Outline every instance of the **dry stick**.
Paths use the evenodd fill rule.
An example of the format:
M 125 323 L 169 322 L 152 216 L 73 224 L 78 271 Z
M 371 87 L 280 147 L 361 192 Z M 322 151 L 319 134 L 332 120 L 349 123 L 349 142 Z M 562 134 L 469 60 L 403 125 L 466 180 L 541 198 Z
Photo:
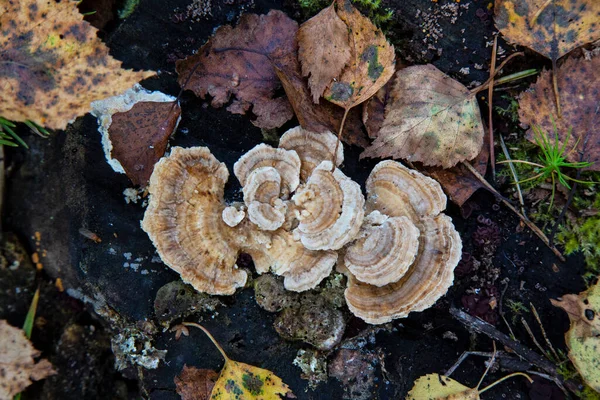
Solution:
M 497 42 L 498 36 L 495 36 L 494 41 L 492 53 L 492 57 L 490 69 L 490 80 L 488 88 L 488 119 L 489 141 L 489 159 L 491 167 L 492 173 L 492 181 L 496 182 L 495 178 L 496 172 L 495 164 L 494 141 L 493 129 L 492 112 L 492 106 L 493 90 L 495 71 L 497 52 Z
M 530 337 L 536 346 L 540 351 L 542 354 L 546 355 L 546 350 L 544 350 L 537 340 L 531 329 L 526 321 L 523 317 L 521 317 L 521 321 Z
M 543 378 L 551 381 L 555 383 L 561 390 L 565 395 L 567 399 L 571 399 L 571 397 L 569 393 L 561 381 L 556 377 L 551 376 L 546 374 L 535 371 L 529 370 L 526 371 L 527 374 L 536 375 Z
M 530 302 L 530 307 L 541 330 L 543 336 L 545 340 L 551 351 L 556 359 L 557 360 L 561 359 L 560 358 L 558 354 L 555 350 L 551 342 L 547 336 L 546 332 L 543 325 L 540 317 L 534 305 Z
M 526 217 L 526 215 L 522 193 L 520 186 L 519 180 L 514 166 L 507 147 L 505 143 L 502 135 L 500 133 L 500 143 L 504 154 L 508 162 L 510 170 L 514 180 L 516 187 L 517 191 L 522 214 Z
M 474 317 L 456 308 L 452 307 L 449 313 L 456 319 L 464 325 L 471 331 L 478 333 L 482 333 L 494 340 L 498 341 L 532 364 L 539 368 L 562 383 L 574 393 L 578 391 L 578 385 L 572 381 L 565 381 L 557 374 L 556 366 L 545 358 L 518 342 L 510 338 L 505 334 L 499 331 L 492 325 L 484 321 Z
M 333 163 L 331 171 L 332 173 L 335 171 L 337 159 L 337 154 L 340 143 L 346 118 L 350 109 L 351 108 L 345 108 L 344 114 L 339 128 L 337 140 L 333 155 Z
M 560 251 L 550 244 L 549 240 L 545 234 L 532 222 L 528 218 L 523 215 L 505 198 L 490 184 L 484 178 L 471 164 L 467 162 L 463 162 L 462 164 L 467 167 L 474 176 L 493 194 L 497 197 L 511 210 L 544 242 L 554 253 L 562 262 L 566 261 L 564 257 L 560 252 Z
M 512 54 L 503 61 L 500 66 L 496 69 L 495 74 L 496 74 L 503 69 L 506 64 L 515 57 L 519 56 L 523 56 L 525 54 L 522 52 L 518 52 Z M 475 94 L 486 89 L 489 85 L 491 80 L 492 80 L 492 76 L 481 85 L 481 86 L 474 88 L 470 90 L 470 94 Z
M 505 317 L 505 314 L 503 310 L 503 302 L 504 296 L 508 288 L 508 282 L 505 282 L 505 285 L 502 291 L 500 296 L 499 309 L 499 313 L 504 322 L 508 328 L 510 335 L 511 338 L 516 338 L 512 329 L 510 325 Z M 506 255 L 504 256 L 508 259 Z

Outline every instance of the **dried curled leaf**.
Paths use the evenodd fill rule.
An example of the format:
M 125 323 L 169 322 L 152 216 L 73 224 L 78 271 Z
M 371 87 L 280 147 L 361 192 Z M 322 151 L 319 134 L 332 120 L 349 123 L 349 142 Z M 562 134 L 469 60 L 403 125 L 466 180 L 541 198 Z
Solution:
M 299 47 L 298 57 L 302 67 L 303 76 L 310 76 L 308 81 L 314 102 L 319 104 L 319 99 L 327 87 L 342 71 L 351 57 L 351 49 L 348 42 L 348 28 L 336 13 L 335 8 L 335 3 L 332 4 L 304 23 L 300 27 L 297 35 Z
M 350 34 L 349 43 L 352 53 L 347 67 L 343 70 L 341 75 L 327 89 L 324 95 L 326 99 L 346 109 L 351 108 L 365 101 L 377 92 L 393 75 L 395 67 L 395 59 L 394 48 L 387 41 L 383 33 L 356 9 L 352 5 L 350 0 L 336 0 L 337 14 L 346 25 Z
M 121 69 L 121 62 L 111 57 L 107 48 L 97 36 L 97 30 L 84 20 L 75 2 L 50 0 L 4 1 L 0 7 L 0 91 L 3 97 L 0 106 L 0 115 L 9 120 L 18 121 L 30 120 L 52 129 L 64 129 L 71 120 L 89 111 L 91 101 L 116 95 L 141 80 L 156 74 L 152 71 L 135 71 Z
M 338 132 L 343 115 L 344 110 L 337 106 L 329 102 L 314 103 L 308 88 L 300 73 L 300 67 L 297 60 L 291 64 L 282 69 L 276 69 L 277 74 L 282 83 L 283 87 L 301 126 L 305 129 L 316 133 L 333 132 Z M 362 147 L 366 147 L 368 143 L 366 136 L 362 130 L 362 123 L 360 119 L 360 113 L 352 109 L 348 115 L 344 127 L 344 134 L 342 139 L 345 143 Z
M 8 324 L 7 320 L 0 320 L 0 399 L 11 399 L 35 381 L 43 379 L 56 373 L 53 369 L 51 363 L 44 359 L 36 363 L 34 358 L 39 356 L 40 352 L 36 350 L 26 337 L 24 331 Z
M 348 64 L 337 79 L 325 90 L 324 97 L 328 100 L 344 108 L 349 109 L 363 102 L 375 94 L 392 76 L 395 70 L 395 58 L 394 47 L 388 43 L 382 32 L 366 17 L 361 14 L 352 4 L 349 0 L 336 0 L 337 14 L 346 25 L 349 33 L 349 46 L 352 52 Z
M 251 109 L 256 118 L 252 123 L 261 128 L 271 129 L 282 125 L 294 115 L 292 109 L 286 97 L 275 97 L 275 92 L 280 86 L 274 67 L 280 67 L 290 62 L 292 53 L 295 58 L 297 44 L 296 39 L 297 23 L 280 11 L 272 10 L 267 15 L 244 14 L 236 27 L 226 26 L 219 28 L 212 38 L 195 54 L 177 62 L 178 83 L 204 99 L 207 95 L 212 96 L 212 106 L 220 107 L 229 102 L 231 95 L 234 99 L 228 110 L 233 113 L 244 114 Z
M 200 369 L 199 368 L 184 366 L 180 374 L 174 378 L 177 392 L 183 400 L 208 400 L 219 375 L 216 371 L 208 369 Z
M 568 160 L 573 162 L 586 161 L 594 163 L 588 169 L 596 171 L 600 170 L 600 133 L 598 126 L 600 119 L 597 107 L 600 101 L 600 57 L 595 57 L 590 60 L 571 58 L 567 59 L 558 69 L 557 82 L 561 97 L 561 118 L 557 118 L 556 105 L 553 94 L 551 70 L 542 72 L 537 81 L 528 91 L 523 94 L 519 102 L 519 111 L 520 121 L 525 124 L 539 126 L 546 134 L 550 143 L 555 144 L 555 124 L 561 148 L 568 139 L 565 150 Z M 527 132 L 527 139 L 536 144 L 532 129 Z
M 496 26 L 509 41 L 518 44 L 523 45 L 555 61 L 576 48 L 600 38 L 600 31 L 597 27 L 600 10 L 600 3 L 596 0 L 496 0 L 494 9 Z
M 595 390 L 600 392 L 600 291 L 600 283 L 596 283 L 594 286 L 578 295 L 570 294 L 564 296 L 558 301 L 551 299 L 552 304 L 563 309 L 568 314 L 571 324 L 569 331 L 565 335 L 565 340 L 569 349 L 569 357 L 580 374 L 587 384 Z
M 422 162 L 425 166 L 441 166 L 445 168 L 451 167 L 462 161 L 473 159 L 482 149 L 484 132 L 479 109 L 475 97 L 463 85 L 447 76 L 431 64 L 405 68 L 397 73 L 391 95 L 386 107 L 384 121 L 375 141 L 362 153 L 361 157 L 376 157 L 383 158 L 390 157 Z
M 433 373 L 419 377 L 415 382 L 413 387 L 405 400 L 422 400 L 426 399 L 445 400 L 479 400 L 480 397 L 477 389 L 472 389 L 448 377 Z

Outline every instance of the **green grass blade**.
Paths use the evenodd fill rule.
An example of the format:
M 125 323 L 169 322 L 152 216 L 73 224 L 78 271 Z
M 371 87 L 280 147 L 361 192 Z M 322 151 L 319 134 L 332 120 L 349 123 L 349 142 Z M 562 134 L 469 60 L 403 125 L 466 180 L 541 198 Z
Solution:
M 14 128 L 16 125 L 10 121 L 2 117 L 0 117 L 0 125 L 2 125 Z
M 8 140 L 2 139 L 0 139 L 0 145 L 4 145 L 12 147 L 17 147 L 19 146 L 15 143 Z
M 30 339 L 34 323 L 37 308 L 39 299 L 40 288 L 39 290 L 39 286 L 35 293 L 29 308 L 23 327 L 23 329 L 28 339 Z
M 28 145 L 10 128 L 5 126 L 4 129 L 12 138 L 20 144 L 27 149 L 29 149 Z

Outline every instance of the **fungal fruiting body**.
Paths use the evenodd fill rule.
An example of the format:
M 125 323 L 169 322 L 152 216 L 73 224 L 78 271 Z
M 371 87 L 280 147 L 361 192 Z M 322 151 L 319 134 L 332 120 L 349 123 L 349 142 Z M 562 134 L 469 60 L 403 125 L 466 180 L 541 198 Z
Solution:
M 372 324 L 383 323 L 431 307 L 453 282 L 453 271 L 460 258 L 462 243 L 450 219 L 442 213 L 446 205 L 446 198 L 437 182 L 394 161 L 383 161 L 374 168 L 367 182 L 367 199 L 363 196 L 360 186 L 331 164 L 337 139 L 332 133 L 316 134 L 297 127 L 283 134 L 279 149 L 261 143 L 247 153 L 234 165 L 234 172 L 243 187 L 244 203 L 226 204 L 223 198 L 224 187 L 229 175 L 226 167 L 212 156 L 207 148 L 175 148 L 155 166 L 149 186 L 150 202 L 142 223 L 165 263 L 201 292 L 226 295 L 245 285 L 248 273 L 236 266 L 237 257 L 242 252 L 250 255 L 259 274 L 270 272 L 284 277 L 286 290 L 303 291 L 315 288 L 336 267 L 349 277 L 345 298 L 351 312 Z M 336 160 L 343 160 L 343 152 L 339 150 Z

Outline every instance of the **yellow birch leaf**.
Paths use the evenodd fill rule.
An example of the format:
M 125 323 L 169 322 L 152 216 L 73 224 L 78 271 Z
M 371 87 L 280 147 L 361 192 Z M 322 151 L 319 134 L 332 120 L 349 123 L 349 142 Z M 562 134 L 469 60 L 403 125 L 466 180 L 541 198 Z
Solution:
M 277 376 L 271 371 L 229 359 L 222 348 L 206 328 L 196 323 L 185 322 L 181 325 L 175 326 L 172 330 L 181 332 L 186 331 L 188 326 L 199 328 L 206 334 L 225 359 L 225 363 L 220 375 L 213 388 L 210 397 L 211 400 L 281 400 L 280 394 L 294 396 L 288 386 Z M 188 385 L 193 382 L 187 382 Z
M 111 57 L 107 48 L 97 36 L 97 30 L 84 20 L 77 8 L 77 2 L 65 0 L 58 2 L 54 0 L 14 0 L 0 2 L 0 82 L 2 97 L 0 104 L 0 115 L 8 120 L 19 121 L 29 120 L 51 129 L 65 129 L 68 122 L 90 111 L 90 102 L 119 94 L 143 79 L 155 75 L 154 71 L 137 71 L 121 69 L 121 62 Z
M 421 377 L 416 380 L 413 387 L 406 397 L 406 400 L 480 400 L 479 394 L 477 389 L 472 389 L 448 377 L 433 373 Z
M 571 324 L 570 328 L 565 335 L 565 340 L 569 349 L 569 357 L 587 385 L 600 393 L 600 282 L 583 292 L 578 295 L 570 294 L 563 296 L 559 301 L 551 300 L 552 304 L 563 309 L 568 314 Z
M 280 400 L 280 395 L 284 395 L 290 392 L 289 387 L 278 377 L 270 371 L 243 363 L 227 359 L 223 368 L 210 396 L 212 400 L 246 399 L 269 400 Z

